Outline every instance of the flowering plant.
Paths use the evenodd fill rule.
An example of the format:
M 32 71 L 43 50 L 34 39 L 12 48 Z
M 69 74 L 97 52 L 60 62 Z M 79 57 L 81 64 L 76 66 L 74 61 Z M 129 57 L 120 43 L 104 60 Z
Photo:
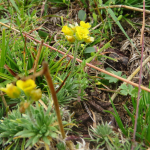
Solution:
M 93 42 L 94 41 L 94 37 L 90 37 L 90 33 L 89 28 L 92 26 L 88 23 L 83 22 L 85 21 L 80 21 L 80 26 L 76 23 L 75 25 L 69 24 L 69 26 L 65 25 L 64 27 L 63 25 L 62 32 L 64 33 L 67 40 L 68 41 L 72 43 L 73 42 L 75 42 L 75 40 L 79 41 L 83 41 L 87 43 Z
M 34 80 L 30 79 L 29 79 L 25 81 L 21 80 L 18 80 L 16 83 L 17 86 L 16 86 L 11 83 L 12 84 L 8 84 L 7 83 L 6 88 L 0 88 L 0 90 L 4 92 L 11 98 L 16 98 L 20 97 L 20 99 L 23 101 L 20 104 L 20 112 L 23 113 L 24 113 L 26 109 L 30 106 L 30 103 L 34 102 L 32 101 L 37 101 L 41 98 L 42 94 L 41 89 L 36 89 L 36 85 Z M 20 95 L 21 95 L 21 91 L 23 91 L 27 97 L 27 101 L 23 99 L 22 99 Z

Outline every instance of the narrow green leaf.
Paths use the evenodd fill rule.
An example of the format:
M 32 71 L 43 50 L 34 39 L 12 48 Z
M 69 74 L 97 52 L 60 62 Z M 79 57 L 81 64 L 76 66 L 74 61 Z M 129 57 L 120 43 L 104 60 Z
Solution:
M 46 137 L 45 136 L 42 138 L 45 143 L 49 145 L 50 144 L 50 140 Z
M 111 97 L 110 99 L 111 103 L 114 110 L 115 114 L 109 111 L 104 110 L 106 111 L 104 112 L 108 112 L 112 114 L 113 114 L 118 124 L 118 125 L 122 131 L 124 135 L 128 136 L 127 135 L 127 132 L 124 127 L 119 115 L 118 114 L 118 113 L 114 105 L 112 99 L 111 101 Z
M 20 14 L 20 11 L 17 6 L 14 0 L 10 0 L 10 1 L 15 9 L 16 9 L 17 13 Z
M 21 145 L 21 150 L 24 150 L 25 146 L 25 139 L 24 137 Z
M 27 130 L 25 130 L 18 132 L 15 136 L 28 137 L 30 137 L 35 135 L 35 133 Z
M 112 18 L 116 23 L 125 35 L 131 43 L 131 44 L 135 46 L 133 42 L 131 40 L 127 34 L 118 20 L 111 8 L 108 8 L 107 10 L 109 14 L 110 14 Z M 137 48 L 135 47 L 138 53 L 140 54 Z
M 6 74 L 0 72 L 0 78 L 7 80 L 9 80 L 13 81 L 14 78 Z
M 3 74 L 4 70 L 4 66 L 6 57 L 5 56 L 6 51 L 5 42 L 5 29 L 3 29 L 2 34 L 2 50 L 0 60 L 0 72 L 2 72 Z
M 31 145 L 32 141 L 33 141 L 34 137 L 31 137 L 27 142 L 25 146 L 26 149 L 29 145 Z

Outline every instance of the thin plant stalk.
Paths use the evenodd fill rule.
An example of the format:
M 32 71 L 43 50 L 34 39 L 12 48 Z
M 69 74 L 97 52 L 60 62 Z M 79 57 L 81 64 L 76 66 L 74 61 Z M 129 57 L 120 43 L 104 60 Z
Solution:
M 143 14 L 143 23 L 141 35 L 141 40 L 142 44 L 141 42 L 142 47 L 141 58 L 141 64 L 140 62 L 141 66 L 140 69 L 139 82 L 138 95 L 137 99 L 136 112 L 135 120 L 134 127 L 133 139 L 133 143 L 131 149 L 132 150 L 134 149 L 135 137 L 137 126 L 138 113 L 139 109 L 140 95 L 141 88 L 142 78 L 142 67 L 143 57 L 144 43 L 144 34 L 145 20 L 145 0 L 143 0 L 143 11 L 144 9 Z
M 60 113 L 58 100 L 56 94 L 52 80 L 52 79 L 49 72 L 48 65 L 46 62 L 43 62 L 44 77 L 45 75 L 47 82 L 47 83 L 51 92 L 54 103 L 56 113 L 59 126 L 63 139 L 65 138 L 65 134 L 63 126 L 61 117 Z
M 73 61 L 71 67 L 71 75 L 70 75 L 68 80 L 72 77 L 75 66 L 77 56 L 78 46 L 79 42 L 77 41 L 75 41 L 75 45 L 74 56 Z

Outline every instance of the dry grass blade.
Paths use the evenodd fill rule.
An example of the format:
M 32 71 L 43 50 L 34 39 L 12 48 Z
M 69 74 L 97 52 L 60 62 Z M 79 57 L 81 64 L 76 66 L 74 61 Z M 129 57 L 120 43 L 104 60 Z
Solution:
M 94 122 L 93 123 L 93 128 L 96 128 L 97 127 L 96 122 L 96 118 L 95 114 L 91 109 L 91 111 L 93 115 Z
M 42 100 L 40 98 L 39 102 L 44 108 L 47 112 L 47 110 L 48 108 Z
M 122 8 L 129 9 L 135 11 L 143 12 L 143 9 L 138 8 L 124 5 L 110 5 L 112 6 L 99 7 L 99 9 L 113 8 Z M 145 10 L 145 13 L 150 14 L 150 11 L 149 10 Z M 96 9 L 96 8 L 95 7 L 95 9 Z

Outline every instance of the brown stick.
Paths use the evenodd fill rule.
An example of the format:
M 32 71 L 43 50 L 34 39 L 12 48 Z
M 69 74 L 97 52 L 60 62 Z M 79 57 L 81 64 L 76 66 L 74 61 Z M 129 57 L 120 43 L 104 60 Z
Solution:
M 46 76 L 47 83 L 51 92 L 55 107 L 56 115 L 57 113 L 57 118 L 59 125 L 60 129 L 63 139 L 65 138 L 65 134 L 61 118 L 59 107 L 59 105 L 56 94 L 52 80 L 52 79 L 49 72 L 48 65 L 46 62 L 43 62 L 43 67 L 45 78 Z

